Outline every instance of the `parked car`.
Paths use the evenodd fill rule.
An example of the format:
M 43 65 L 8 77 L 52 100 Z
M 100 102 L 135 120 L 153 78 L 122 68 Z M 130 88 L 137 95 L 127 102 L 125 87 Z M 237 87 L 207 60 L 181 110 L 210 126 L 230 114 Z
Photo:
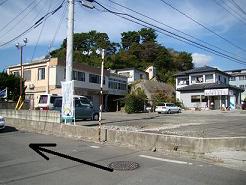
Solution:
M 169 114 L 174 113 L 181 113 L 181 108 L 172 103 L 160 103 L 156 106 L 155 111 L 156 112 L 158 112 L 158 114 L 165 113 Z
M 0 129 L 4 129 L 5 127 L 5 120 L 1 115 L 0 117 Z
M 75 115 L 75 119 L 81 119 L 86 120 L 84 119 L 97 120 L 99 119 L 99 113 L 98 108 L 97 110 L 89 100 L 87 97 L 81 96 L 80 97 L 76 96 L 77 97 L 74 97 Z M 54 103 L 54 110 L 61 111 L 62 107 L 62 98 L 57 98 Z
M 242 110 L 246 110 L 246 101 L 243 101 L 241 106 Z
M 39 97 L 39 101 L 37 107 L 38 110 L 52 110 L 54 106 L 53 105 L 55 101 L 56 98 L 61 98 L 61 96 L 56 94 L 41 94 Z

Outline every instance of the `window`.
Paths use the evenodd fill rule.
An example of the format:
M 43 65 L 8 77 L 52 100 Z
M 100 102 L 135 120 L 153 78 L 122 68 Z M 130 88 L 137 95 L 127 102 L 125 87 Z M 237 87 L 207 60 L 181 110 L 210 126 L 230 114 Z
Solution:
M 189 85 L 189 79 L 187 78 L 178 78 L 178 85 Z
M 31 70 L 24 70 L 23 74 L 23 78 L 27 81 L 30 81 L 31 79 Z
M 221 80 L 221 76 L 219 74 L 218 79 L 219 82 Z
M 239 87 L 242 89 L 246 90 L 246 85 L 240 85 Z
M 117 82 L 109 81 L 108 87 L 112 89 L 117 89 L 118 87 L 118 83 Z
M 224 76 L 224 84 L 228 83 L 227 82 L 226 78 Z
M 38 71 L 38 80 L 44 80 L 45 78 L 45 68 L 39 68 Z
M 213 74 L 207 74 L 209 75 L 205 75 L 205 81 L 208 82 L 213 82 Z
M 14 76 L 19 77 L 20 75 L 19 71 L 14 71 L 13 74 Z
M 246 80 L 246 76 L 244 74 L 243 76 L 239 76 L 239 80 Z
M 208 100 L 207 96 L 201 95 L 201 101 L 203 102 L 207 102 Z
M 194 95 L 192 96 L 191 97 L 191 101 L 192 103 L 196 102 L 200 102 L 200 95 Z
M 202 83 L 203 81 L 203 76 L 201 75 L 197 76 L 192 76 L 191 79 L 192 83 Z
M 129 78 L 130 76 L 130 72 L 120 72 L 119 74 L 121 75 Z
M 73 80 L 77 80 L 78 78 L 78 72 L 76 71 L 72 71 L 72 78 Z
M 229 81 L 230 80 L 231 81 L 235 81 L 236 79 L 236 77 L 230 77 Z
M 140 74 L 140 79 L 143 79 L 143 74 Z
M 100 84 L 101 83 L 100 79 L 101 81 L 101 77 L 98 75 L 93 74 L 89 74 L 89 82 L 91 83 L 95 83 Z M 103 83 L 104 85 L 105 83 L 105 78 L 104 76 Z
M 83 72 L 78 72 L 78 80 L 81 81 L 85 81 L 85 73 Z
M 41 95 L 39 101 L 40 104 L 44 104 L 47 103 L 48 99 L 48 95 Z
M 121 90 L 126 90 L 126 84 L 120 83 L 118 83 L 118 89 Z

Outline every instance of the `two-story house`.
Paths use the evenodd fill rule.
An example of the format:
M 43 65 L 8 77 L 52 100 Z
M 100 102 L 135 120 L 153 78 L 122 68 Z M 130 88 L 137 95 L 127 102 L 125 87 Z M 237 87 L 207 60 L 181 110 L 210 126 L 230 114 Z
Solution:
M 156 69 L 155 67 L 151 65 L 152 66 L 147 67 L 145 71 L 140 70 L 135 68 L 127 68 L 111 70 L 113 74 L 114 73 L 115 73 L 119 75 L 127 77 L 127 81 L 129 85 L 135 81 L 140 80 L 149 80 L 154 78 L 155 76 L 156 78 Z
M 25 63 L 22 68 L 23 72 L 23 77 L 25 81 L 26 90 L 25 91 L 26 99 L 29 99 L 34 105 L 35 108 L 38 103 L 39 96 L 44 93 L 51 94 L 61 94 L 61 81 L 65 81 L 65 61 L 59 61 L 58 58 L 52 58 L 50 59 L 46 59 L 34 61 L 30 63 Z M 74 63 L 73 66 L 72 78 L 74 81 L 74 91 L 76 95 L 81 95 L 86 96 L 91 99 L 91 100 L 95 106 L 99 106 L 99 95 L 100 87 L 101 69 L 89 66 L 84 64 L 78 63 Z M 127 77 L 122 76 L 115 74 L 110 73 L 110 71 L 105 69 L 104 72 L 103 90 L 104 98 L 104 110 L 116 110 L 116 103 L 114 100 L 122 97 L 128 93 Z M 19 76 L 20 72 L 20 65 L 9 66 L 7 70 L 8 75 L 11 73 Z
M 229 106 L 233 109 L 235 109 L 237 104 L 240 104 L 241 100 L 240 94 L 243 90 L 235 86 L 229 85 L 229 78 L 231 77 L 229 74 L 212 67 L 204 66 L 205 67 L 196 68 L 178 73 L 176 76 L 176 98 L 183 102 L 184 106 L 188 108 L 195 108 L 197 107 L 202 108 L 219 109 L 224 106 L 229 108 Z
M 243 101 L 246 97 L 246 69 L 238 69 L 236 70 L 224 71 L 232 76 L 230 77 L 229 81 L 229 84 L 232 85 L 239 87 L 244 90 L 241 94 L 241 98 Z

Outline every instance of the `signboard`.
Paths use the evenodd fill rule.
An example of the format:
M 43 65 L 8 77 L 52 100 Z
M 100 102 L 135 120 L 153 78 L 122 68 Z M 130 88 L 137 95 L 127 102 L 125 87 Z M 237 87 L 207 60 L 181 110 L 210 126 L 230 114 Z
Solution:
M 74 114 L 74 103 L 73 99 L 74 89 L 74 81 L 68 81 L 64 82 L 61 82 L 62 88 L 62 118 L 64 118 L 66 120 L 70 119 L 74 119 L 75 115 Z
M 205 96 L 212 96 L 225 95 L 229 95 L 229 89 L 206 89 L 204 92 Z
M 5 90 L 0 90 L 0 98 L 7 98 L 7 88 L 3 89 Z

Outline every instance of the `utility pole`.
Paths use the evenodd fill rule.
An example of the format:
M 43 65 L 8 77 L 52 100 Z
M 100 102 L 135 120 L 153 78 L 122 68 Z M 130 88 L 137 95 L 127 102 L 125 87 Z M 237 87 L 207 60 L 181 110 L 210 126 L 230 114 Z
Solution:
M 67 30 L 67 43 L 66 60 L 66 81 L 71 81 L 72 79 L 72 75 L 73 51 L 73 42 L 74 24 L 74 0 L 68 0 L 68 13 Z
M 23 59 L 23 56 L 22 58 L 23 54 L 23 47 L 25 47 L 27 42 L 27 38 L 26 38 L 23 40 L 24 44 L 17 43 L 16 45 L 17 49 L 20 49 L 20 95 L 22 98 L 22 91 L 23 93 L 22 85 L 23 71 L 23 66 L 22 65 L 23 61 L 22 63 Z
M 101 76 L 100 91 L 100 97 L 99 101 L 100 99 L 100 103 L 99 118 L 99 142 L 101 139 L 101 123 L 102 117 L 103 101 L 103 83 L 104 77 L 103 79 L 104 75 L 103 73 L 104 71 L 104 53 L 105 55 L 104 50 L 103 48 L 101 52 L 102 56 L 102 60 L 101 69 Z

